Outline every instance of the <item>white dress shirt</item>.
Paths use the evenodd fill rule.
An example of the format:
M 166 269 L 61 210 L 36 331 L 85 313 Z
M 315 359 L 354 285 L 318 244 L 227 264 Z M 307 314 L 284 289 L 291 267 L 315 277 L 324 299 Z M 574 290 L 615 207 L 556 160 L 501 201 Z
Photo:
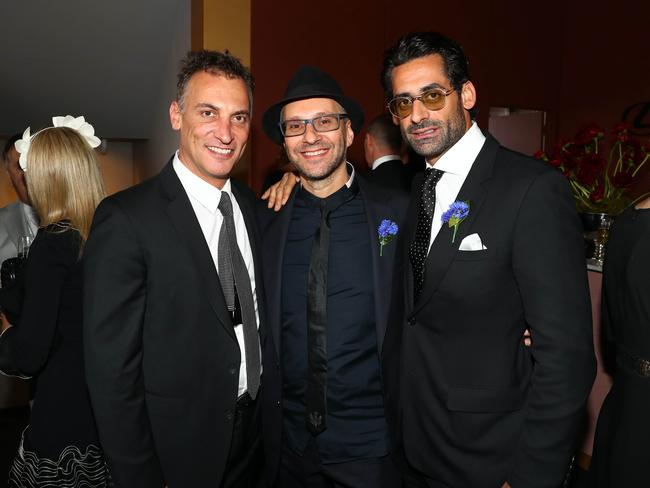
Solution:
M 237 243 L 247 269 L 251 285 L 255 310 L 256 324 L 259 331 L 259 316 L 256 289 L 254 265 L 251 246 L 244 219 L 236 198 L 232 193 L 230 179 L 226 182 L 221 190 L 208 183 L 190 171 L 180 160 L 177 151 L 173 160 L 173 167 L 183 186 L 189 198 L 211 253 L 215 267 L 218 271 L 218 243 L 220 230 L 223 222 L 223 217 L 218 207 L 222 191 L 227 192 L 231 198 Z M 239 372 L 238 396 L 240 396 L 246 392 L 247 388 L 246 365 L 246 356 L 242 324 L 237 324 L 234 328 L 241 354 L 241 362 Z
M 485 137 L 474 121 L 468 131 L 463 135 L 461 139 L 443 154 L 433 166 L 426 162 L 427 168 L 434 168 L 444 172 L 436 187 L 436 198 L 435 209 L 431 229 L 429 248 L 443 225 L 441 219 L 443 214 L 456 199 L 461 188 L 474 162 L 485 142 Z

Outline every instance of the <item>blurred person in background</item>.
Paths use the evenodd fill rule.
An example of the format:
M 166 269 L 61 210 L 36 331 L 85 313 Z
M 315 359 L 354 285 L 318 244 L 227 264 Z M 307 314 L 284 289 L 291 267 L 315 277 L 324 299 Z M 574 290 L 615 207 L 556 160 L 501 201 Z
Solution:
M 596 431 L 592 462 L 590 468 L 591 486 L 599 488 L 612 487 L 633 487 L 650 486 L 649 455 L 646 442 L 650 437 L 650 322 L 650 287 L 647 282 L 650 269 L 650 197 L 635 205 L 629 208 L 615 219 L 608 242 L 603 274 L 602 303 L 602 325 L 608 348 L 615 352 L 616 360 L 613 386 L 601 409 Z
M 9 487 L 56 486 L 104 487 L 110 485 L 109 477 L 99 444 L 85 380 L 82 341 L 82 272 L 81 257 L 95 209 L 105 193 L 97 161 L 92 148 L 99 144 L 92 127 L 82 119 L 68 116 L 53 118 L 55 127 L 47 128 L 30 137 L 28 130 L 16 144 L 22 170 L 26 172 L 27 188 L 40 223 L 24 269 L 24 298 L 17 322 L 11 325 L 4 320 L 0 337 L 0 369 L 4 374 L 22 377 L 38 376 L 38 383 L 29 427 L 25 429 L 18 452 L 9 474 Z
M 383 188 L 401 191 L 409 191 L 412 174 L 410 175 L 400 156 L 402 152 L 402 138 L 399 126 L 394 124 L 390 115 L 382 114 L 371 121 L 367 127 L 364 139 L 364 155 L 370 171 L 367 176 L 370 181 Z

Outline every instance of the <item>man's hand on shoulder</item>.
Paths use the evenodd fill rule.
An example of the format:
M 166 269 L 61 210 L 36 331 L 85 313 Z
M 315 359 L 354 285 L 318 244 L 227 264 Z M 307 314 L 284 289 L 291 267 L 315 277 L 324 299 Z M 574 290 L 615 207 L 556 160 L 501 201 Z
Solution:
M 280 181 L 271 186 L 261 197 L 264 200 L 268 200 L 267 205 L 268 208 L 273 208 L 274 211 L 279 211 L 287 202 L 294 187 L 300 180 L 298 176 L 291 172 L 286 172 Z

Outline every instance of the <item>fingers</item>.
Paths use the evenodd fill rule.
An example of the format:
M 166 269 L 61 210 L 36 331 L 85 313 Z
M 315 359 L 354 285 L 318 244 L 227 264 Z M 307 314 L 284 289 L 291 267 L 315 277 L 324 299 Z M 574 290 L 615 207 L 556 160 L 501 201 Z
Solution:
M 524 345 L 528 347 L 530 347 L 532 343 L 530 330 L 528 329 L 527 328 L 524 332 L 523 339 L 524 337 Z
M 274 192 L 273 199 L 273 203 L 269 197 L 269 208 L 273 208 L 277 213 L 287 202 L 295 185 L 296 185 L 299 180 L 297 176 L 290 172 L 286 172 L 278 183 L 272 187 Z

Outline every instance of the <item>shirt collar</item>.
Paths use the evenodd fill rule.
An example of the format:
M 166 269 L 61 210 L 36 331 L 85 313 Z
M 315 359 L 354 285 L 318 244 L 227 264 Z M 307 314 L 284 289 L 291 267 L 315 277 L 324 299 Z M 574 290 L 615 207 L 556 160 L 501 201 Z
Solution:
M 383 163 L 387 161 L 396 160 L 400 160 L 400 156 L 395 154 L 389 154 L 391 155 L 386 155 L 378 158 L 373 162 L 372 166 L 372 170 L 374 170 L 380 166 Z
M 350 176 L 345 185 L 349 188 L 351 187 L 355 177 L 355 170 L 353 165 L 347 161 L 346 160 L 347 169 Z
M 468 131 L 450 148 L 439 158 L 434 167 L 427 162 L 426 165 L 429 168 L 434 168 L 442 171 L 446 173 L 451 173 L 460 176 L 466 177 L 472 166 L 486 139 L 485 137 L 474 121 Z
M 217 212 L 222 190 L 232 195 L 230 178 L 228 179 L 221 190 L 210 184 L 199 177 L 189 170 L 180 160 L 177 151 L 174 156 L 173 161 L 173 167 L 187 194 L 193 198 L 209 211 L 213 214 Z

